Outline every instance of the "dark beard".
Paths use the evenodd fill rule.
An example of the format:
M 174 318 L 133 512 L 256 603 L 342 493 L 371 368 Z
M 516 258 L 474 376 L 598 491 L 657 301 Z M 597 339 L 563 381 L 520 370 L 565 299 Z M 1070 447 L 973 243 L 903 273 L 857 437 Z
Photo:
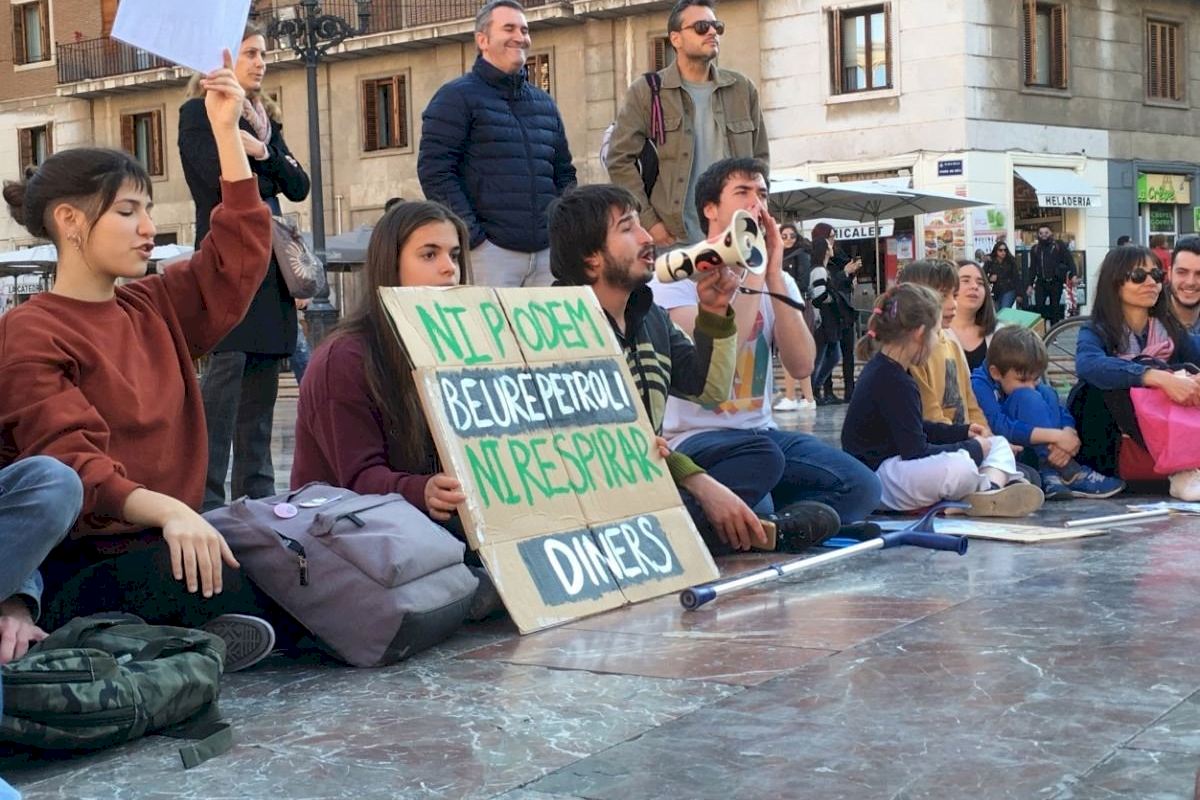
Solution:
M 1192 311 L 1200 307 L 1200 300 L 1191 304 L 1184 303 L 1172 290 L 1171 295 L 1172 301 L 1181 308 Z
M 650 273 L 638 274 L 631 274 L 631 268 L 637 261 L 627 264 L 622 264 L 612 259 L 606 251 L 603 255 L 604 262 L 601 274 L 604 281 L 615 288 L 631 292 L 640 287 L 648 284 L 652 277 Z

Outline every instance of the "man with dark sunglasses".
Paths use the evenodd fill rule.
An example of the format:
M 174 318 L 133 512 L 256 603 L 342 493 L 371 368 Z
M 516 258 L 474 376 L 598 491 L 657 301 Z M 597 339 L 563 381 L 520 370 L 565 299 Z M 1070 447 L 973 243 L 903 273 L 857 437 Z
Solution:
M 1190 235 L 1178 238 L 1174 247 L 1169 275 L 1170 308 L 1173 314 L 1192 335 L 1200 334 L 1200 236 Z
M 617 119 L 607 157 L 610 180 L 632 192 L 640 205 L 641 219 L 659 247 L 666 247 L 679 242 L 692 243 L 705 239 L 693 199 L 697 179 L 710 165 L 726 158 L 756 158 L 769 163 L 769 146 L 756 87 L 744 75 L 715 66 L 726 24 L 716 18 L 715 0 L 677 0 L 668 17 L 668 32 L 676 61 L 658 72 L 660 108 L 655 108 L 651 85 L 640 77 L 628 90 Z M 637 163 L 648 140 L 657 146 L 658 176 L 648 196 Z

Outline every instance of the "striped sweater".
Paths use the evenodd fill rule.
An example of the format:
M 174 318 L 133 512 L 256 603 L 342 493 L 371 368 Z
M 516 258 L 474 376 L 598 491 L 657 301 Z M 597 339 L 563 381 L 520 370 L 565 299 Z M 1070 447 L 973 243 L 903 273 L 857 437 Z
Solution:
M 667 397 L 671 395 L 703 404 L 719 402 L 729 398 L 735 365 L 737 341 L 734 317 L 730 309 L 724 317 L 700 310 L 696 318 L 694 342 L 673 323 L 665 310 L 654 304 L 652 290 L 646 285 L 632 291 L 626 306 L 624 332 L 609 318 L 655 432 L 661 433 Z M 703 470 L 685 455 L 675 452 L 668 457 L 667 466 L 676 483 Z

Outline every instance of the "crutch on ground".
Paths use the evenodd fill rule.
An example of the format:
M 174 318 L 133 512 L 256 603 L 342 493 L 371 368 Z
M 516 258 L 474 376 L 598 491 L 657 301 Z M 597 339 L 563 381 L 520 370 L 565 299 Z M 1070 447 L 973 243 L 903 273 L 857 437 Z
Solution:
M 969 545 L 966 537 L 936 533 L 933 519 L 940 513 L 951 508 L 968 508 L 968 504 L 955 501 L 944 501 L 933 506 L 915 522 L 903 529 L 884 533 L 879 537 L 815 556 L 766 566 L 748 573 L 688 588 L 680 594 L 680 602 L 686 610 L 694 610 L 720 597 L 748 588 L 777 580 L 804 570 L 852 557 L 860 553 L 906 545 L 935 550 L 952 551 L 964 556 Z

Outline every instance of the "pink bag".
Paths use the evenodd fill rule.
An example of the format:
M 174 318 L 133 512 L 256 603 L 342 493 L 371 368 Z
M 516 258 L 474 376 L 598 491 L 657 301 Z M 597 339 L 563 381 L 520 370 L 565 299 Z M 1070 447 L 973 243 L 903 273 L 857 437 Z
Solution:
M 1196 445 L 1200 438 L 1200 408 L 1183 406 L 1175 403 L 1160 389 L 1142 388 L 1131 388 L 1130 393 L 1139 427 L 1148 450 L 1154 459 L 1155 470 L 1161 474 L 1166 475 L 1200 467 L 1200 448 Z

